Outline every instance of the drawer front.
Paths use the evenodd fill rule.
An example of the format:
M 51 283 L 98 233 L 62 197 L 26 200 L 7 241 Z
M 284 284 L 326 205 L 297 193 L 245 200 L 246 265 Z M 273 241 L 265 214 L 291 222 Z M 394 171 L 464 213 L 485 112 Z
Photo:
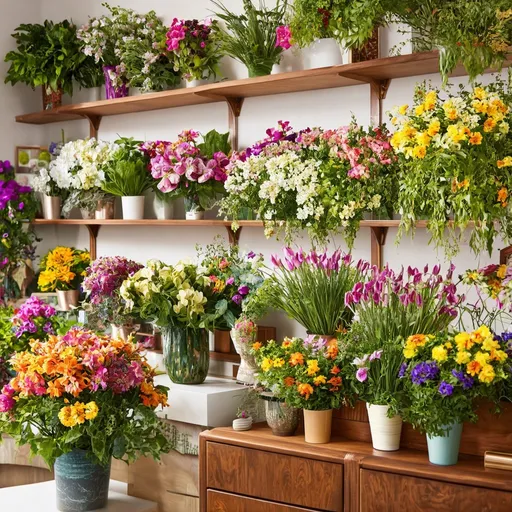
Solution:
M 512 512 L 512 493 L 501 491 L 448 483 L 419 478 L 367 470 L 362 470 L 360 492 L 361 512 L 456 512 L 460 511 L 473 512 Z
M 319 510 L 338 512 L 342 510 L 343 469 L 342 465 L 239 447 L 212 442 L 207 442 L 207 487 L 243 495 Z
M 267 501 L 239 496 L 218 491 L 207 490 L 207 512 L 318 512 L 310 509 L 274 503 Z

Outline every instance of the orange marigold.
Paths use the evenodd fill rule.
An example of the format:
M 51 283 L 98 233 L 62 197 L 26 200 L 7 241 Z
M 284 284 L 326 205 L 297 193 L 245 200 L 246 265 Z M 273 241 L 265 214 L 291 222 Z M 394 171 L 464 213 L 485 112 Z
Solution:
M 253 342 L 252 348 L 254 351 L 258 351 L 262 346 L 262 343 L 260 342 L 255 342 L 254 344 Z
M 336 358 L 339 352 L 337 345 L 329 345 L 327 348 L 327 357 L 328 359 L 332 359 Z
M 294 385 L 295 384 L 295 380 L 293 377 L 289 376 L 283 379 L 285 386 L 290 387 Z
M 307 401 L 311 395 L 314 391 L 312 386 L 310 384 L 304 383 L 299 383 L 297 386 L 298 391 L 300 395 L 305 397 Z
M 480 363 L 476 361 L 471 361 L 473 362 L 468 363 L 466 369 L 467 369 L 467 373 L 473 376 L 474 376 L 481 372 L 482 366 Z
M 304 364 L 304 357 L 302 353 L 298 352 L 291 354 L 290 359 L 289 361 L 291 366 L 302 365 Z
M 341 371 L 337 365 L 335 365 L 331 370 L 330 372 L 331 374 L 336 375 L 340 373 Z

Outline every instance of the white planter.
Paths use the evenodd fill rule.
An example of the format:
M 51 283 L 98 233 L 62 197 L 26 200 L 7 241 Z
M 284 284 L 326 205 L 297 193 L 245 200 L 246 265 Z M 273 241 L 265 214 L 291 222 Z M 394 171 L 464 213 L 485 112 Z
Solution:
M 387 415 L 389 407 L 381 405 L 374 405 L 366 403 L 367 407 L 371 431 L 373 448 L 382 451 L 395 451 L 399 449 L 400 445 L 400 440 L 402 425 L 402 419 L 398 415 L 390 419 Z
M 144 218 L 144 196 L 131 196 L 127 197 L 122 197 L 122 201 L 123 219 L 128 220 L 140 220 Z
M 293 54 L 291 49 L 283 51 L 280 62 L 274 65 L 272 69 L 272 74 L 276 74 L 295 71 L 297 67 L 296 62 L 298 59 Z
M 343 60 L 340 45 L 332 38 L 324 38 L 316 41 L 306 48 L 302 50 L 304 69 L 310 69 L 334 66 L 343 64 Z
M 159 198 L 155 196 L 153 202 L 153 212 L 157 220 L 165 220 L 172 219 L 174 214 L 174 206 L 172 201 L 163 201 L 159 199 Z
M 234 430 L 237 431 L 246 431 L 252 429 L 252 425 L 253 421 L 251 416 L 247 418 L 240 418 L 233 420 L 233 424 L 232 425 Z
M 211 78 L 207 78 L 205 79 L 194 79 L 189 81 L 185 80 L 185 87 L 187 88 L 191 88 L 209 84 L 213 82 Z

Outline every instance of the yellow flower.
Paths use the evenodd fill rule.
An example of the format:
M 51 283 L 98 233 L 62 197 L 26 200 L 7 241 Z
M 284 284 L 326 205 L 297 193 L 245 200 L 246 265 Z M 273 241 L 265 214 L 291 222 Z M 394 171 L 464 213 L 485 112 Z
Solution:
M 480 145 L 482 142 L 483 137 L 481 133 L 477 132 L 475 132 L 471 134 L 469 140 L 470 144 L 475 145 Z
M 482 114 L 486 114 L 488 110 L 488 103 L 485 101 L 480 101 L 476 100 L 472 102 L 472 106 L 476 112 Z
M 483 88 L 479 87 L 476 87 L 474 90 L 474 97 L 479 100 L 483 100 L 487 97 L 487 93 L 486 92 Z
M 313 392 L 314 391 L 313 387 L 309 384 L 305 383 L 300 383 L 297 385 L 297 389 L 300 395 L 305 397 L 306 400 L 308 400 L 310 396 Z
M 493 339 L 492 335 L 491 337 L 486 338 L 482 344 L 482 349 L 488 352 L 499 349 L 499 343 Z
M 510 156 L 508 156 L 503 159 L 504 160 L 499 160 L 497 163 L 497 167 L 499 168 L 512 166 L 512 157 Z
M 409 107 L 408 103 L 403 105 L 399 107 L 399 112 L 401 115 L 405 115 L 406 114 Z
M 418 145 L 427 147 L 430 143 L 431 139 L 427 132 L 419 132 L 416 136 L 416 140 L 418 144 Z
M 453 347 L 453 344 L 451 342 L 447 342 L 444 344 L 445 348 L 450 349 L 454 348 Z
M 97 404 L 93 401 L 88 403 L 87 403 L 85 407 L 85 416 L 86 420 L 91 420 L 95 419 L 98 413 L 98 408 Z
M 59 411 L 58 416 L 59 419 L 62 425 L 69 428 L 74 427 L 76 423 L 71 413 L 71 406 L 65 406 Z
M 75 423 L 76 424 L 81 424 L 85 423 L 86 418 L 85 415 L 85 404 L 81 403 L 82 402 L 78 402 L 71 406 L 71 417 Z
M 454 108 L 452 108 L 447 110 L 446 114 L 449 120 L 455 120 L 458 118 L 458 114 L 456 109 Z
M 313 376 L 320 371 L 319 365 L 317 360 L 308 360 L 307 363 L 307 372 L 308 376 Z
M 437 91 L 429 91 L 426 95 L 424 105 L 426 110 L 432 110 L 435 108 L 437 100 Z
M 508 123 L 504 121 L 500 123 L 499 127 L 499 131 L 504 134 L 508 134 L 510 130 L 510 128 L 509 123 Z
M 489 118 L 485 121 L 484 126 L 484 131 L 487 132 L 492 132 L 496 125 L 496 121 L 492 118 Z
M 490 383 L 494 380 L 495 376 L 495 372 L 493 367 L 491 365 L 487 364 L 485 365 L 484 365 L 480 372 L 478 377 L 481 382 L 486 383 Z
M 417 116 L 421 116 L 425 111 L 425 107 L 423 103 L 415 108 L 415 113 Z
M 482 325 L 482 326 L 472 333 L 471 338 L 477 343 L 482 343 L 486 338 L 491 337 L 492 337 L 492 335 L 488 327 L 484 325 Z
M 413 156 L 416 158 L 421 159 L 425 158 L 426 154 L 426 150 L 425 146 L 418 146 L 413 149 Z
M 465 364 L 469 363 L 471 359 L 471 355 L 470 352 L 464 350 L 459 352 L 458 353 L 455 359 L 455 360 L 457 364 Z
M 289 362 L 291 366 L 302 365 L 304 364 L 304 357 L 302 353 L 298 352 L 291 354 Z
M 273 367 L 278 368 L 280 368 L 284 366 L 285 362 L 286 361 L 282 358 L 276 358 L 273 362 Z
M 479 374 L 482 368 L 482 365 L 477 361 L 473 361 L 469 363 L 468 363 L 466 367 L 466 372 L 472 376 Z
M 491 359 L 500 362 L 504 362 L 508 357 L 507 353 L 501 350 L 492 350 L 491 353 Z
M 448 358 L 448 353 L 446 349 L 441 345 L 433 348 L 432 353 L 432 357 L 435 361 L 442 362 L 447 360 Z
M 474 360 L 480 364 L 483 367 L 487 364 L 490 359 L 490 354 L 486 352 L 479 351 L 474 355 Z
M 314 381 L 314 385 L 317 386 L 321 385 L 326 383 L 326 377 L 322 375 L 315 377 Z
M 416 356 L 417 350 L 416 348 L 408 347 L 409 348 L 405 348 L 403 352 L 404 356 L 406 359 L 410 359 Z
M 474 345 L 474 341 L 471 338 L 470 334 L 465 332 L 464 332 L 457 334 L 454 339 L 455 342 L 459 351 L 468 350 Z
M 436 119 L 435 119 L 430 122 L 430 123 L 427 130 L 427 134 L 431 137 L 433 137 L 439 133 L 440 129 L 440 121 Z
M 498 268 L 497 274 L 496 274 L 498 278 L 503 279 L 505 278 L 507 270 L 507 265 L 503 264 Z
M 272 367 L 273 366 L 273 362 L 270 358 L 266 357 L 265 357 L 262 362 L 261 364 L 261 368 L 264 372 L 268 372 Z

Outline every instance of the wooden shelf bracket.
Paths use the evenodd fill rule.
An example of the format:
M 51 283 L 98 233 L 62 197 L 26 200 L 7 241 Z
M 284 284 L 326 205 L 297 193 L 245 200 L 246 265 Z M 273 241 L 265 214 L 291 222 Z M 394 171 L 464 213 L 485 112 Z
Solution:
M 91 260 L 95 260 L 97 257 L 97 238 L 101 225 L 93 225 L 87 224 L 86 226 L 89 232 L 89 251 L 91 256 Z
M 376 266 L 381 269 L 383 265 L 383 253 L 382 249 L 385 244 L 388 231 L 388 227 L 371 227 L 371 264 Z
M 83 116 L 89 121 L 90 131 L 90 137 L 92 138 L 96 138 L 97 140 L 98 136 L 99 128 L 101 123 L 102 117 L 98 115 L 86 114 Z
M 228 234 L 229 244 L 232 246 L 238 246 L 242 229 L 242 227 L 238 227 L 238 228 L 235 232 L 231 226 L 226 226 L 226 227 Z
M 239 132 L 238 125 L 238 120 L 240 116 L 242 109 L 244 98 L 230 97 L 226 97 L 226 101 L 229 109 L 228 114 L 228 120 L 230 135 L 230 140 L 232 148 L 234 151 L 238 150 L 238 136 Z

